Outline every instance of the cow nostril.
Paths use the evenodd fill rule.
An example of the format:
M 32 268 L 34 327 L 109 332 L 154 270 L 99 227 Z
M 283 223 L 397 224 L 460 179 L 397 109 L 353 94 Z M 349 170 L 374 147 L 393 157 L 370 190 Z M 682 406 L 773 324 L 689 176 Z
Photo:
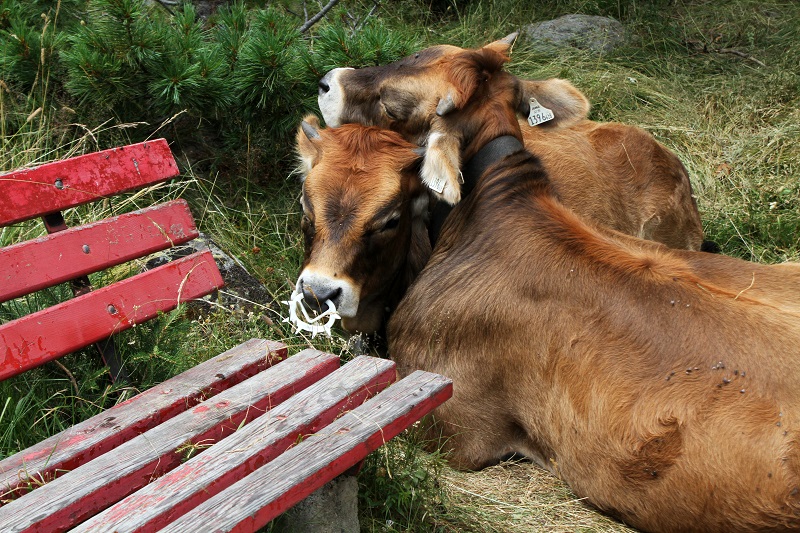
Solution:
M 338 300 L 341 296 L 342 292 L 342 288 L 336 288 L 327 290 L 315 289 L 309 286 L 303 286 L 303 302 L 307 309 L 320 313 L 325 311 L 328 307 L 326 303 L 329 300 L 338 306 Z
M 330 91 L 330 86 L 325 79 L 324 77 L 319 83 L 318 85 L 319 89 L 319 94 L 322 95 Z

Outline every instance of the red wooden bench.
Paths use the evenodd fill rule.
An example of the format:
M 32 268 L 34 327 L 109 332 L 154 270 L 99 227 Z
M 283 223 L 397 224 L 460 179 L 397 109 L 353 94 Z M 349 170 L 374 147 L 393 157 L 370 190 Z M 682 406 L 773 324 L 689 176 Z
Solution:
M 177 200 L 71 229 L 66 228 L 61 211 L 170 179 L 178 174 L 178 168 L 165 140 L 152 141 L 90 154 L 0 176 L 0 227 L 42 216 L 49 235 L 0 249 L 0 303 L 5 301 L 71 280 L 75 298 L 0 326 L 0 380 L 4 379 L 96 342 L 176 307 L 179 303 L 205 295 L 222 286 L 222 279 L 210 252 L 199 252 L 92 292 L 87 275 L 188 241 L 199 236 L 186 201 Z M 111 343 L 104 342 L 99 346 L 115 379 L 122 372 Z
M 362 356 L 340 367 L 339 357 L 309 349 L 290 357 L 282 344 L 255 338 L 0 462 L 0 502 L 0 531 L 251 531 L 256 530 L 332 479 L 359 463 L 366 455 L 445 401 L 452 393 L 452 382 L 435 374 L 416 372 L 394 384 L 396 373 L 392 361 Z M 222 285 L 211 254 L 203 251 L 90 292 L 85 279 L 76 282 L 77 297 L 0 326 L 0 380 L 95 342 Z M 0 249 L 0 302 L 192 239 L 197 233 L 185 202 L 178 200 Z M 176 175 L 177 169 L 165 141 L 160 140 L 116 149 L 0 176 L 0 226 L 40 215 L 52 212 Z

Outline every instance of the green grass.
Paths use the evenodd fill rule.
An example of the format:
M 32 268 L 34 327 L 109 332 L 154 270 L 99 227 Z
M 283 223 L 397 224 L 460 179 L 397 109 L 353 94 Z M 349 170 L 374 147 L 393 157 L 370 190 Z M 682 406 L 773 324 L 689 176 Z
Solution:
M 678 154 L 689 170 L 708 237 L 721 245 L 723 253 L 765 263 L 800 259 L 800 47 L 800 5 L 791 1 L 639 2 L 556 0 L 524 8 L 512 0 L 459 2 L 432 15 L 424 3 L 409 1 L 379 11 L 388 26 L 403 24 L 406 34 L 415 34 L 421 46 L 444 42 L 474 47 L 501 37 L 526 24 L 574 12 L 619 16 L 633 37 L 631 43 L 604 57 L 569 49 L 555 55 L 539 53 L 522 38 L 515 44 L 509 69 L 522 77 L 566 77 L 587 94 L 593 105 L 592 118 L 640 125 Z M 477 474 L 460 474 L 447 469 L 439 457 L 422 452 L 411 434 L 372 454 L 361 475 L 362 528 L 367 531 L 620 531 L 625 528 L 590 510 L 556 480 L 529 465 L 506 465 Z M 286 177 L 260 180 L 260 169 L 275 163 L 262 160 L 258 146 L 243 150 L 242 159 L 224 169 L 198 158 L 178 141 L 172 147 L 183 169 L 181 181 L 95 207 L 72 210 L 67 215 L 72 223 L 126 211 L 178 196 L 188 198 L 199 227 L 244 264 L 266 287 L 275 302 L 288 298 L 301 263 L 302 242 L 299 230 L 299 177 L 288 173 L 293 154 L 287 154 L 267 173 Z M 241 313 L 224 307 L 201 313 L 185 307 L 121 334 L 118 342 L 140 388 L 146 388 L 251 337 L 265 337 L 286 342 L 293 353 L 311 345 L 350 358 L 352 350 L 342 337 L 312 339 L 296 335 L 282 320 L 283 309 L 277 303 Z M 112 405 L 121 391 L 109 385 L 99 360 L 89 349 L 0 383 L 0 455 L 10 454 Z M 0 172 L 124 143 L 128 128 L 114 123 L 79 125 L 80 117 L 47 99 L 42 113 L 0 87 L 0 115 L 15 114 L 12 122 L 0 116 L 0 124 L 24 122 L 24 128 L 11 134 L 4 129 L 0 146 Z M 0 305 L 0 322 L 65 297 L 65 289 L 58 289 Z M 33 222 L 0 229 L 0 247 L 41 234 L 41 224 Z

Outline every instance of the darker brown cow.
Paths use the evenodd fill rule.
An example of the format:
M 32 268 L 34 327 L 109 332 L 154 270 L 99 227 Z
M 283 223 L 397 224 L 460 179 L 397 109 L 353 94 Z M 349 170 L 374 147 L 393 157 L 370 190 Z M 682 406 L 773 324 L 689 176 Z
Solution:
M 702 226 L 686 170 L 677 157 L 640 128 L 614 123 L 601 123 L 585 120 L 590 105 L 584 96 L 566 80 L 523 81 L 501 71 L 513 35 L 477 50 L 467 50 L 447 45 L 433 47 L 392 64 L 360 69 L 333 69 L 320 82 L 319 106 L 329 127 L 352 122 L 391 128 L 416 144 L 425 144 L 428 150 L 422 168 L 422 179 L 437 195 L 453 205 L 460 200 L 462 191 L 460 170 L 491 140 L 507 135 L 523 140 L 527 149 L 542 159 L 557 195 L 585 218 L 631 235 L 661 242 L 673 248 L 700 249 L 703 239 Z M 551 109 L 553 118 L 534 128 L 515 118 L 517 112 L 527 116 L 534 110 Z
M 481 468 L 511 453 L 524 454 L 567 482 L 577 494 L 604 511 L 646 531 L 735 531 L 800 530 L 800 264 L 760 265 L 718 255 L 678 250 L 586 224 L 558 200 L 539 160 L 522 149 L 504 158 L 478 181 L 475 191 L 454 209 L 428 262 L 397 308 L 389 324 L 389 352 L 403 374 L 419 368 L 447 375 L 454 380 L 454 397 L 437 410 L 435 432 L 441 434 L 452 465 L 461 468 Z M 348 268 L 362 261 L 401 238 L 398 233 L 385 240 L 369 240 L 386 227 L 413 228 L 414 199 L 421 198 L 413 148 L 393 133 L 351 125 L 327 130 L 306 129 L 309 139 L 299 137 L 301 158 L 312 166 L 304 184 L 304 210 L 316 219 L 317 236 L 308 232 L 311 258 L 328 256 L 337 267 L 333 280 L 369 275 L 374 271 Z M 322 230 L 323 221 L 348 220 L 355 231 L 339 236 L 340 246 L 328 246 L 334 230 Z
M 505 156 L 483 174 L 472 193 L 452 211 L 428 263 L 393 314 L 388 327 L 389 352 L 402 374 L 420 368 L 452 377 L 455 397 L 436 411 L 437 428 L 455 467 L 480 468 L 514 452 L 524 454 L 566 481 L 580 497 L 629 524 L 648 531 L 711 531 L 800 530 L 800 264 L 766 266 L 709 254 L 675 250 L 585 223 L 560 201 L 541 162 L 524 149 Z M 514 101 L 514 78 L 497 69 L 481 80 L 494 97 Z M 467 54 L 459 59 L 467 71 L 484 72 L 486 49 L 480 54 Z M 465 108 L 452 110 L 443 116 L 457 124 Z M 509 117 L 505 132 L 512 131 L 517 121 Z
M 302 207 L 305 256 L 295 291 L 303 294 L 307 307 L 319 310 L 327 300 L 331 301 L 342 318 L 342 327 L 351 332 L 373 333 L 383 330 L 386 319 L 429 258 L 431 250 L 426 226 L 428 195 L 418 176 L 420 155 L 414 151 L 415 147 L 393 132 L 351 125 L 319 130 L 316 117 L 307 117 L 297 136 L 297 149 L 303 175 Z

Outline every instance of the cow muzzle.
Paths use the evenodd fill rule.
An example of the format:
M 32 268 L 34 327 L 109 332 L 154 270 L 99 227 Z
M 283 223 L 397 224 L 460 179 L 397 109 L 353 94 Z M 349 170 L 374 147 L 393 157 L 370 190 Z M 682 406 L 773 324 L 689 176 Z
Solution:
M 311 313 L 322 314 L 328 309 L 327 301 L 333 303 L 338 314 L 343 317 L 355 318 L 358 308 L 360 291 L 351 283 L 345 280 L 331 277 L 312 271 L 304 270 L 298 279 L 294 294 L 303 294 L 302 303 Z
M 341 125 L 345 102 L 344 87 L 342 83 L 342 74 L 347 71 L 355 69 L 349 68 L 335 68 L 324 75 L 319 83 L 318 104 L 326 124 L 329 127 L 337 127 Z

